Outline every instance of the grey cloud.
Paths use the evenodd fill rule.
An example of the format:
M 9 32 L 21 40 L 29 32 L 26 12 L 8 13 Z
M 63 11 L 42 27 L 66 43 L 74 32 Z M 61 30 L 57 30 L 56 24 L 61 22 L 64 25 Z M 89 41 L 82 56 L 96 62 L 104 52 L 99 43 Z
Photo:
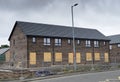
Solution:
M 119 10 L 120 6 L 120 0 L 80 0 L 80 3 L 79 3 L 81 7 L 81 9 L 85 10 L 83 11 L 91 10 L 95 12 L 99 13 L 103 12 L 101 13 L 112 14 L 119 15 L 120 13 L 120 8 Z
M 41 9 L 45 7 L 55 1 L 53 0 L 0 0 L 0 8 L 1 10 L 10 11 L 25 11 L 34 10 Z

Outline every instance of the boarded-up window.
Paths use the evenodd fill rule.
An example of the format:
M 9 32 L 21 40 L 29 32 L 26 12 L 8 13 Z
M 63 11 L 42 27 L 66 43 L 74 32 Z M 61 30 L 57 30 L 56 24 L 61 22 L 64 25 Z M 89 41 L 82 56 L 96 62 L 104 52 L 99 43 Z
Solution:
M 105 62 L 109 62 L 109 56 L 107 52 L 106 54 L 105 52 L 104 57 Z
M 62 53 L 55 53 L 55 61 L 57 62 L 61 62 L 62 60 Z
M 51 62 L 51 53 L 49 52 L 44 52 L 44 62 Z
M 95 53 L 95 60 L 100 60 L 100 53 Z
M 69 63 L 73 63 L 73 53 L 68 53 L 68 59 L 69 57 L 68 61 Z
M 28 62 L 32 65 L 36 64 L 36 53 L 34 52 L 30 52 L 30 62 Z
M 92 61 L 92 54 L 90 53 L 86 53 L 86 61 Z
M 80 63 L 81 61 L 81 54 L 80 53 L 76 53 L 76 63 Z

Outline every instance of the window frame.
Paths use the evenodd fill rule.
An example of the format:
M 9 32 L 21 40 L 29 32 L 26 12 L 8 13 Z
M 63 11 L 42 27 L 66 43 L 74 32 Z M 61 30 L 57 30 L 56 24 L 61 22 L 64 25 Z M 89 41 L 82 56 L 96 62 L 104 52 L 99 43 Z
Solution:
M 85 43 L 86 47 L 91 47 L 91 41 L 90 40 L 86 40 Z
M 62 44 L 62 39 L 60 38 L 55 38 L 55 46 L 61 46 Z
M 77 44 L 80 45 L 80 40 L 77 40 Z
M 36 43 L 36 37 L 32 37 L 32 42 L 35 43 Z
M 94 41 L 94 47 L 99 47 L 99 41 Z
M 67 43 L 70 44 L 71 44 L 71 39 L 68 39 Z
M 112 50 L 112 45 L 109 45 L 109 49 Z
M 106 41 L 104 41 L 103 44 L 106 45 Z
M 116 47 L 120 48 L 120 43 L 116 45 L 118 46 Z
M 49 38 L 45 38 L 43 39 L 44 45 L 49 45 L 47 46 L 51 45 L 51 39 Z

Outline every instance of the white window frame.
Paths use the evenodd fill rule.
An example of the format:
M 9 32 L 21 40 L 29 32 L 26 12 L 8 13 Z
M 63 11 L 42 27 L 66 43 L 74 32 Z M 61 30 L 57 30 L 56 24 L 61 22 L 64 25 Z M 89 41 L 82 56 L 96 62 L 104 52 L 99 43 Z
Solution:
M 86 40 L 86 47 L 91 47 L 91 41 L 90 40 Z
M 32 42 L 35 43 L 36 41 L 36 37 L 32 37 Z
M 68 44 L 71 44 L 71 39 L 68 39 Z
M 94 41 L 94 47 L 99 47 L 99 41 Z
M 109 47 L 110 51 L 112 49 L 112 45 L 110 45 Z
M 61 46 L 62 42 L 63 41 L 59 38 L 56 38 L 55 41 L 55 46 Z
M 118 48 L 120 48 L 120 44 L 117 44 Z
M 79 45 L 80 44 L 80 40 L 77 40 L 77 44 Z
M 51 41 L 50 43 L 50 38 L 44 38 L 44 45 L 50 45 Z
M 106 45 L 106 42 L 104 40 L 104 45 Z

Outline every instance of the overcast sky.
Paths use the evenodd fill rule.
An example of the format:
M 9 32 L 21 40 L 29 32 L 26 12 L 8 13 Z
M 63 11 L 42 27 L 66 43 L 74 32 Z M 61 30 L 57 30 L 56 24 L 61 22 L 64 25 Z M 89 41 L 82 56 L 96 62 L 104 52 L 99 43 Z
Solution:
M 15 23 L 15 21 L 24 21 L 31 22 L 44 23 L 51 24 L 62 25 L 71 26 L 71 5 L 75 4 L 73 3 L 78 3 L 79 5 L 75 7 L 74 8 L 74 22 L 76 27 L 91 28 L 96 29 L 103 33 L 103 34 L 107 36 L 109 35 L 120 34 L 120 0 L 0 0 L 0 40 L 0 45 L 5 44 L 9 44 L 8 39 L 8 38 Z

